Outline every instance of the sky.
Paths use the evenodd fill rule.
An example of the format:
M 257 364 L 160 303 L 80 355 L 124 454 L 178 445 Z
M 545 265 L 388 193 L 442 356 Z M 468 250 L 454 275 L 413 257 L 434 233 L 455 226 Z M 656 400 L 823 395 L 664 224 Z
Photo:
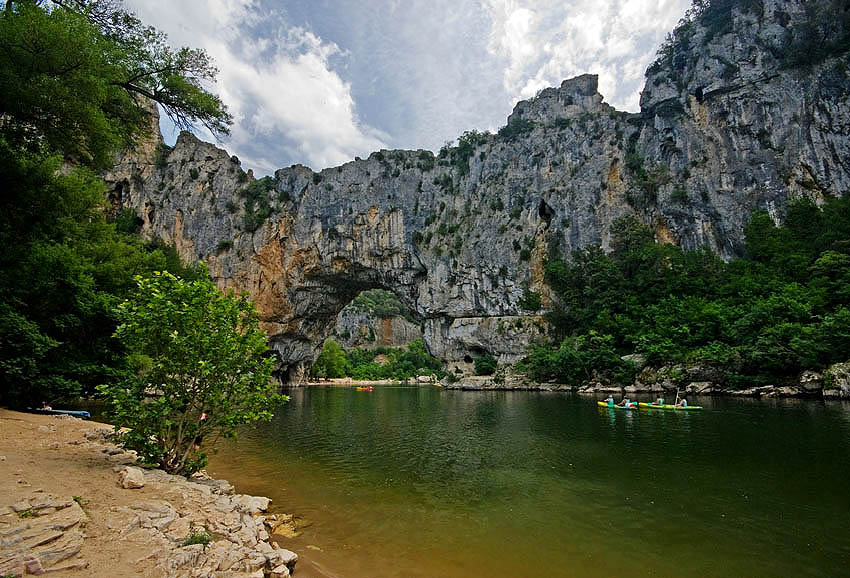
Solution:
M 655 51 L 689 6 L 690 0 L 248 0 L 124 0 L 124 7 L 168 35 L 171 45 L 206 49 L 220 71 L 214 89 L 235 117 L 230 136 L 217 143 L 261 176 L 297 163 L 319 171 L 380 149 L 427 149 L 435 151 L 467 130 L 495 131 L 503 125 L 517 101 L 531 98 L 542 89 L 583 73 L 599 74 L 599 89 L 606 102 L 621 110 L 637 111 L 646 66 L 654 59 Z M 166 120 L 161 124 L 167 143 L 178 136 Z M 198 129 L 197 136 L 215 143 L 214 137 Z

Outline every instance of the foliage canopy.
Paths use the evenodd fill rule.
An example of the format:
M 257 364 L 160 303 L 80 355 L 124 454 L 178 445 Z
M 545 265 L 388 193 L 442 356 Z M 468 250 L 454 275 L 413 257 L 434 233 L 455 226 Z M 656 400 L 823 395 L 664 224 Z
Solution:
M 0 398 L 2 404 L 24 407 L 93 393 L 97 384 L 118 379 L 128 371 L 121 344 L 112 337 L 116 324 L 114 309 L 133 287 L 133 277 L 164 269 L 192 276 L 197 273 L 182 264 L 173 249 L 160 243 L 145 244 L 135 233 L 137 216 L 128 212 L 122 214 L 117 231 L 104 207 L 105 184 L 93 171 L 109 165 L 117 153 L 150 126 L 144 97 L 151 97 L 184 128 L 195 121 L 223 133 L 230 119 L 220 101 L 201 86 L 212 79 L 215 71 L 204 52 L 167 47 L 164 35 L 145 25 L 110 0 L 74 0 L 45 2 L 25 0 L 6 3 L 0 15 L 0 172 L 5 192 L 0 198 Z
M 30 152 L 62 154 L 76 163 L 100 167 L 109 166 L 115 151 L 132 143 L 148 126 L 145 99 L 158 103 L 179 128 L 189 128 L 197 121 L 215 134 L 227 134 L 231 118 L 219 98 L 202 87 L 204 82 L 213 81 L 217 72 L 204 51 L 185 48 L 174 50 L 168 45 L 164 34 L 144 24 L 109 0 L 84 0 L 45 3 L 29 1 L 8 2 L 0 15 L 0 114 L 5 117 L 1 132 L 7 142 Z
M 206 465 L 206 455 L 199 448 L 204 437 L 235 437 L 237 426 L 272 418 L 271 407 L 288 399 L 275 393 L 271 379 L 273 360 L 267 353 L 266 335 L 259 330 L 256 310 L 246 295 L 222 294 L 207 277 L 188 282 L 164 271 L 148 279 L 137 277 L 137 290 L 118 307 L 119 325 L 114 334 L 128 349 L 135 372 L 123 380 L 99 387 L 109 403 L 111 416 L 116 425 L 131 428 L 120 436 L 124 445 L 137 451 L 145 461 L 156 464 L 168 472 L 189 474 Z
M 311 373 L 314 377 L 331 378 L 348 376 L 360 380 L 381 380 L 385 379 L 404 380 L 414 378 L 419 375 L 443 375 L 440 361 L 429 354 L 422 339 L 418 339 L 401 348 L 379 347 L 373 349 L 355 348 L 346 353 L 336 341 L 328 339 L 323 346 L 323 350 L 314 363 Z
M 783 226 L 776 226 L 767 213 L 755 212 L 746 231 L 746 257 L 726 263 L 705 248 L 690 253 L 672 245 L 655 243 L 651 230 L 632 216 L 615 222 L 611 254 L 592 246 L 573 253 L 571 261 L 554 260 L 547 264 L 547 279 L 562 303 L 549 314 L 558 340 L 554 345 L 533 347 L 523 366 L 537 380 L 555 379 L 575 384 L 601 376 L 625 384 L 634 377 L 632 365 L 619 358 L 624 354 L 642 353 L 650 364 L 713 364 L 718 366 L 730 388 L 793 382 L 803 369 L 822 370 L 830 364 L 847 361 L 850 339 L 850 198 L 829 199 L 821 208 L 805 198 L 791 203 Z

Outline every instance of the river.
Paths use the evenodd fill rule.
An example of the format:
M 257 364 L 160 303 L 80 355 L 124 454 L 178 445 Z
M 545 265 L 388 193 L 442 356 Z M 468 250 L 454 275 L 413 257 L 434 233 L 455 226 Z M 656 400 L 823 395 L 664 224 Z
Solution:
M 330 387 L 297 388 L 272 422 L 242 433 L 237 444 L 226 444 L 211 458 L 210 473 L 232 481 L 241 492 L 270 496 L 279 510 L 297 515 L 303 527 L 300 536 L 280 542 L 303 555 L 295 575 L 356 578 L 477 577 L 608 577 L 612 576 L 739 577 L 837 576 L 850 574 L 850 403 L 698 397 L 688 401 L 706 407 L 703 412 L 627 411 L 599 408 L 592 397 L 548 392 L 463 392 L 431 387 L 377 387 L 372 392 Z

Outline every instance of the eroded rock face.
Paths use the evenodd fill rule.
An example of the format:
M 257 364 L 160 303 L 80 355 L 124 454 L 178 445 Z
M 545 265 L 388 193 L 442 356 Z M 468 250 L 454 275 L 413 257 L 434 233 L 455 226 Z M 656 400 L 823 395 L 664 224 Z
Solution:
M 658 241 L 676 243 L 690 250 L 705 245 L 727 259 L 742 252 L 745 225 L 754 209 L 765 209 L 780 222 L 790 199 L 805 195 L 815 199 L 844 194 L 850 184 L 850 87 L 846 59 L 830 58 L 810 66 L 789 68 L 775 49 L 804 19 L 803 2 L 766 0 L 759 11 L 734 10 L 728 27 L 720 32 L 693 26 L 687 47 L 649 72 L 639 114 L 620 113 L 602 101 L 595 75 L 581 75 L 515 106 L 507 131 L 473 140 L 471 147 L 436 156 L 428 151 L 385 151 L 316 173 L 300 165 L 277 171 L 267 190 L 257 185 L 227 153 L 184 132 L 171 153 L 160 156 L 152 144 L 122 161 L 108 177 L 115 205 L 136 209 L 145 235 L 174 244 L 183 258 L 206 260 L 218 286 L 248 291 L 257 303 L 272 347 L 280 354 L 282 378 L 295 379 L 309 366 L 341 309 L 363 289 L 390 289 L 424 320 L 425 343 L 434 355 L 453 363 L 485 351 L 506 363 L 522 356 L 528 344 L 547 335 L 539 313 L 519 307 L 525 291 L 538 292 L 544 309 L 552 302 L 544 280 L 544 260 L 589 245 L 610 246 L 612 222 L 631 213 L 653 227 Z
M 416 340 L 422 338 L 422 331 L 419 325 L 399 316 L 385 317 L 377 317 L 365 311 L 352 311 L 344 309 L 337 318 L 333 337 L 346 349 L 358 347 L 369 349 L 381 346 L 388 347 L 403 347 Z
M 831 365 L 828 369 L 825 375 L 826 381 L 823 392 L 824 397 L 835 398 L 850 399 L 850 362 Z

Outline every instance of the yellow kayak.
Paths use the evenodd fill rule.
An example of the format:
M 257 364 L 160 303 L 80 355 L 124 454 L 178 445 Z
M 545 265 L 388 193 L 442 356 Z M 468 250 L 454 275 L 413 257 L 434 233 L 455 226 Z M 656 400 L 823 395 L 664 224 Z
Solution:
M 704 408 L 700 406 L 693 406 L 689 405 L 685 406 L 681 406 L 669 404 L 662 404 L 644 403 L 643 402 L 639 403 L 639 408 L 648 409 L 673 410 L 677 411 L 700 410 Z

